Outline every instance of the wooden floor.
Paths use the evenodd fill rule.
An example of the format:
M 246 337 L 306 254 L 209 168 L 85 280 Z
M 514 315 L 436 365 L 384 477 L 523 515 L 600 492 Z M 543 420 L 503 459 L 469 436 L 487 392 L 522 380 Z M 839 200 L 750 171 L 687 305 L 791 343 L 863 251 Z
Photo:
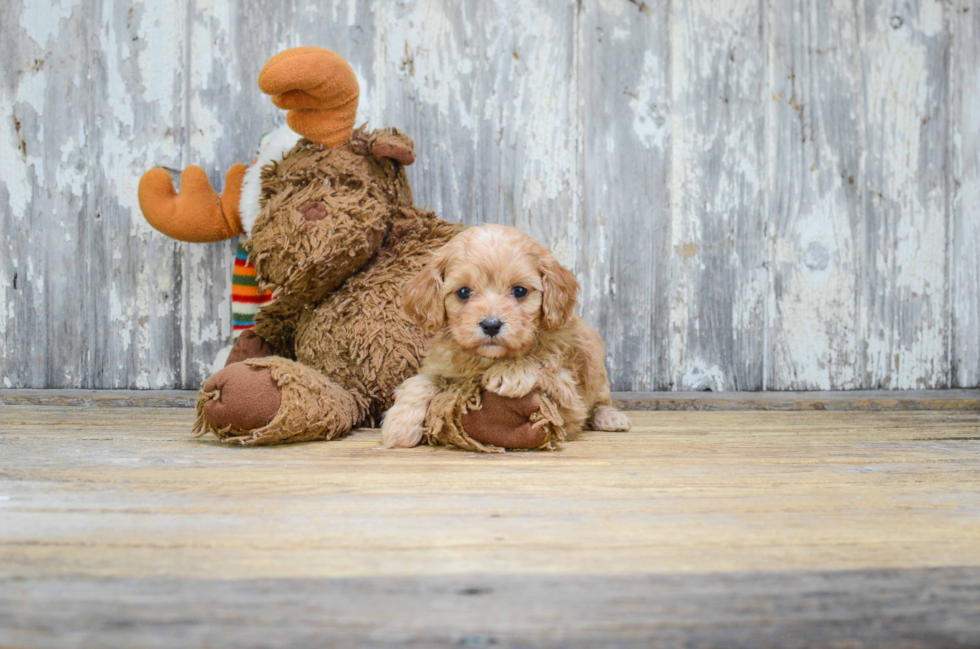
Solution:
M 980 647 L 980 413 L 968 409 L 894 412 L 634 412 L 632 433 L 587 433 L 558 452 L 485 456 L 438 448 L 380 450 L 378 430 L 364 430 L 338 442 L 246 449 L 188 435 L 194 412 L 187 408 L 0 406 L 0 646 L 383 646 L 400 643 L 418 646 Z

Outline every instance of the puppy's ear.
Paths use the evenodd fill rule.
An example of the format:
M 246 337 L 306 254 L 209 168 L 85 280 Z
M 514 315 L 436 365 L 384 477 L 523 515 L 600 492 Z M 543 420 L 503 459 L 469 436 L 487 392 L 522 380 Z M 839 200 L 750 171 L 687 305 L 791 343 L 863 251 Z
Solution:
M 413 278 L 404 285 L 403 306 L 405 311 L 426 333 L 431 334 L 437 331 L 443 326 L 445 319 L 445 309 L 442 296 L 443 276 L 448 256 L 444 248 L 435 253 L 431 261 Z
M 580 286 L 575 276 L 572 272 L 560 265 L 552 255 L 549 253 L 541 259 L 540 269 L 542 280 L 542 309 L 543 323 L 546 328 L 551 330 L 559 328 L 569 320 L 577 303 L 577 292 Z

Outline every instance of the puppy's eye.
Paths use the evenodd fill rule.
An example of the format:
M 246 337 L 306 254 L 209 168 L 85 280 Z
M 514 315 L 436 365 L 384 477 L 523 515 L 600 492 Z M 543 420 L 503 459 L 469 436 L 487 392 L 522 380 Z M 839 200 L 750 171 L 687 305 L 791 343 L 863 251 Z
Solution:
M 462 287 L 455 292 L 457 298 L 463 301 L 467 300 L 471 296 L 472 292 L 471 288 L 466 287 Z
M 512 293 L 518 300 L 522 299 L 527 296 L 528 292 L 527 288 L 521 286 L 517 286 L 512 289 Z

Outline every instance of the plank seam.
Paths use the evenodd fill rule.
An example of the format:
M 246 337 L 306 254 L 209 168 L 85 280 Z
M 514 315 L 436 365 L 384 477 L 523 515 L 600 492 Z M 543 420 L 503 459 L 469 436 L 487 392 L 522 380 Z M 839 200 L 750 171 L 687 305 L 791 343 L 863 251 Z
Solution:
M 665 410 L 688 411 L 706 410 L 729 411 L 763 410 L 780 411 L 823 410 L 860 411 L 924 411 L 947 410 L 980 412 L 980 390 L 951 389 L 947 390 L 886 390 L 761 392 L 612 392 L 613 400 L 618 407 L 628 410 Z M 64 390 L 18 389 L 0 391 L 0 405 L 13 406 L 110 407 L 150 408 L 167 407 L 191 407 L 195 405 L 198 393 L 191 390 L 142 391 L 138 390 Z

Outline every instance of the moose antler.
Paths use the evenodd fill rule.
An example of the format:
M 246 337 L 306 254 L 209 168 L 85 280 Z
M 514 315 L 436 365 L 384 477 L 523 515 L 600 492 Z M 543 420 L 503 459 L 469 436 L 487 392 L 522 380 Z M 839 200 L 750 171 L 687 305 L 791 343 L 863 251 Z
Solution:
M 310 140 L 332 148 L 341 146 L 350 140 L 354 126 L 359 95 L 359 86 L 351 66 L 338 54 L 320 47 L 297 47 L 277 54 L 268 61 L 259 75 L 258 84 L 261 91 L 272 96 L 272 101 L 277 107 L 287 110 L 287 122 L 294 131 Z
M 273 104 L 288 111 L 287 122 L 295 132 L 313 141 L 332 148 L 341 146 L 351 139 L 359 95 L 359 87 L 353 70 L 342 57 L 326 49 L 317 47 L 299 47 L 282 52 L 268 61 L 259 76 L 259 88 L 272 96 Z M 246 165 L 236 164 L 226 173 L 224 193 L 219 196 L 210 183 L 203 169 L 196 166 L 187 167 L 182 173 L 180 194 L 176 193 L 169 173 L 163 168 L 150 169 L 141 179 L 139 186 L 139 203 L 145 217 L 153 227 L 170 237 L 187 242 L 215 242 L 242 234 L 239 205 Z
M 189 166 L 182 172 L 180 193 L 176 194 L 169 172 L 161 167 L 153 168 L 141 177 L 138 193 L 140 206 L 146 219 L 153 227 L 169 237 L 183 241 L 196 243 L 213 242 L 228 239 L 243 233 L 238 206 L 240 200 L 242 181 L 247 167 L 243 164 L 234 164 L 226 174 L 224 193 L 219 196 L 210 183 L 204 170 L 197 166 Z

